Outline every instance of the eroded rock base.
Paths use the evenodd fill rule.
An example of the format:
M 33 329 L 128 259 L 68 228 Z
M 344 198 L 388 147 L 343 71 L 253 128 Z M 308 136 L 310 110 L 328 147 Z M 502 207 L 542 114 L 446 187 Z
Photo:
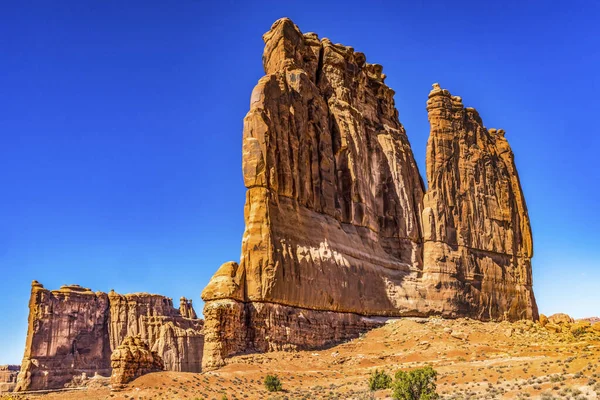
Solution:
M 270 303 L 251 302 L 247 303 L 227 299 L 208 302 L 204 309 L 206 331 L 205 342 L 205 358 L 204 369 L 216 368 L 225 365 L 225 359 L 236 354 L 285 350 L 290 351 L 324 348 L 354 338 L 369 330 L 384 325 L 387 318 L 381 317 L 367 317 L 352 313 L 311 310 Z

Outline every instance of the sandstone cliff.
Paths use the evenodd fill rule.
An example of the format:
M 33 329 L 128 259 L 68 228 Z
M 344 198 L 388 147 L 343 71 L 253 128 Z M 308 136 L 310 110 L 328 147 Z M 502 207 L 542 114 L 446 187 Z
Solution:
M 200 372 L 204 338 L 202 333 L 203 321 L 198 319 L 190 301 L 181 297 L 179 310 L 174 308 L 172 300 L 163 296 L 141 293 L 121 295 L 112 291 L 108 294 L 110 307 L 109 335 L 112 349 L 116 348 L 126 336 L 138 336 L 150 345 L 151 350 L 155 351 L 162 357 L 166 369 L 171 371 Z
M 422 260 L 420 248 L 420 220 L 423 186 L 406 135 L 394 106 L 393 91 L 385 85 L 381 66 L 367 63 L 364 54 L 309 33 L 304 36 L 289 19 L 281 19 L 264 35 L 265 47 L 263 62 L 266 74 L 252 92 L 249 111 L 244 121 L 243 150 L 243 172 L 247 192 L 245 210 L 246 229 L 244 234 L 240 264 L 225 264 L 203 292 L 207 328 L 206 347 L 220 364 L 218 352 L 235 352 L 248 348 L 260 350 L 301 346 L 320 346 L 350 336 L 374 323 L 357 315 L 411 315 L 424 314 L 413 303 L 420 295 L 416 286 Z M 244 322 L 247 328 L 237 331 L 235 320 Z M 242 338 L 228 338 L 233 335 L 246 335 Z M 318 329 L 332 334 L 318 334 Z M 276 326 L 295 327 L 286 330 Z
M 424 281 L 430 298 L 438 300 L 432 307 L 442 313 L 452 310 L 459 314 L 485 320 L 520 319 L 537 319 L 537 309 L 532 289 L 531 262 L 533 251 L 531 230 L 526 206 L 514 161 L 514 157 L 502 129 L 486 129 L 476 109 L 463 106 L 462 99 L 435 85 L 429 96 L 427 107 L 431 131 L 427 148 L 427 171 L 428 189 L 423 201 Z
M 39 282 L 33 281 L 29 307 L 28 330 L 24 356 L 15 391 L 20 391 L 63 387 L 75 377 L 83 375 L 92 376 L 97 373 L 101 375 L 110 375 L 110 357 L 111 351 L 107 328 L 107 324 L 109 305 L 106 293 L 94 292 L 76 285 L 64 286 L 54 291 L 45 290 Z
M 203 320 L 188 318 L 195 314 L 190 302 L 182 298 L 181 304 L 186 303 L 182 310 L 173 309 L 172 300 L 163 296 L 141 293 L 120 295 L 112 291 L 108 294 L 89 290 L 76 285 L 64 286 L 58 290 L 50 291 L 34 280 L 32 287 L 28 331 L 23 361 L 16 385 L 15 391 L 61 388 L 84 376 L 90 377 L 96 375 L 111 376 L 111 354 L 123 341 L 126 337 L 139 335 L 164 361 L 166 370 L 200 372 L 203 347 Z
M 532 239 L 524 200 L 510 149 L 501 131 L 488 131 L 474 109 L 465 109 L 457 98 L 436 87 L 428 104 L 431 127 L 427 171 L 430 190 L 426 194 L 404 129 L 394 105 L 393 91 L 385 85 L 381 65 L 367 63 L 364 54 L 309 33 L 303 34 L 289 19 L 277 20 L 264 36 L 263 64 L 266 74 L 253 90 L 243 132 L 243 171 L 246 188 L 245 228 L 240 261 L 223 264 L 201 294 L 205 302 L 205 367 L 221 366 L 228 355 L 250 351 L 320 347 L 353 336 L 382 322 L 380 317 L 439 315 L 447 317 L 468 316 L 484 320 L 538 318 L 531 286 Z

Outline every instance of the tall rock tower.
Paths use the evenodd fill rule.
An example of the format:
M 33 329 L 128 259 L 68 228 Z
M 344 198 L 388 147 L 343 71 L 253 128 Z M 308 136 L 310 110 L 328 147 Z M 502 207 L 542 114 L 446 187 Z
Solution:
M 364 54 L 311 33 L 304 34 L 286 18 L 276 21 L 264 37 L 263 63 L 266 74 L 253 90 L 243 132 L 243 171 L 246 188 L 245 230 L 240 261 L 222 264 L 203 292 L 205 324 L 204 367 L 222 366 L 226 357 L 243 352 L 319 347 L 341 341 L 382 323 L 384 317 L 440 315 L 446 317 L 470 316 L 484 320 L 538 317 L 531 289 L 531 238 L 528 219 L 510 149 L 501 134 L 487 131 L 474 110 L 463 108 L 458 99 L 436 87 L 428 104 L 432 133 L 428 150 L 428 177 L 431 189 L 426 195 L 409 143 L 393 102 L 394 91 L 385 85 L 381 65 L 367 63 Z
M 514 161 L 514 156 L 502 130 L 486 129 L 477 111 L 462 104 L 462 100 L 435 84 L 426 103 L 431 130 L 427 148 L 427 170 L 428 190 L 424 197 L 423 224 L 424 254 L 424 283 L 430 287 L 428 292 L 446 302 L 445 308 L 455 308 L 459 314 L 485 320 L 513 319 L 538 319 L 538 314 L 532 288 L 531 259 L 533 255 L 532 237 L 528 213 Z

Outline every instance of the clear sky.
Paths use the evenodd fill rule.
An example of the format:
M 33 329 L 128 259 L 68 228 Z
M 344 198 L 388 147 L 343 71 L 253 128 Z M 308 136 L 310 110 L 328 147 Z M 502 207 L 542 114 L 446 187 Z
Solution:
M 278 17 L 288 16 L 305 32 L 312 31 L 366 53 L 368 61 L 382 64 L 422 174 L 429 128 L 424 104 L 434 81 L 479 110 L 487 127 L 504 128 L 515 155 L 534 230 L 534 289 L 541 313 L 564 312 L 577 317 L 600 315 L 600 219 L 599 116 L 600 104 L 600 1 L 351 1 L 251 2 L 223 1 L 29 1 L 3 2 L 0 8 L 0 287 L 0 363 L 20 363 L 25 341 L 30 283 L 34 278 L 53 290 L 70 282 L 103 291 L 160 293 L 178 299 L 181 295 L 194 299 L 197 311 L 203 310 L 199 293 L 222 262 L 239 259 L 245 190 L 241 172 L 242 120 L 248 109 L 251 90 L 261 76 L 262 35 Z

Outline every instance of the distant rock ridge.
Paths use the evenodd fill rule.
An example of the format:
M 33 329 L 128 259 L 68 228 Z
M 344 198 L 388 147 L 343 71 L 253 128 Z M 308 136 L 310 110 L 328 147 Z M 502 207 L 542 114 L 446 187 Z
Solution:
M 427 150 L 427 176 L 429 188 L 426 192 L 403 126 L 399 121 L 392 90 L 386 84 L 381 65 L 367 63 L 364 54 L 311 33 L 303 34 L 288 18 L 279 19 L 264 36 L 263 66 L 266 74 L 252 91 L 249 111 L 244 120 L 243 146 L 243 171 L 246 188 L 245 227 L 240 262 L 223 263 L 204 290 L 205 342 L 204 364 L 208 369 L 222 365 L 227 357 L 244 352 L 322 347 L 351 337 L 382 322 L 381 317 L 441 315 L 450 318 L 466 316 L 483 320 L 538 319 L 531 278 L 532 237 L 526 207 L 512 153 L 502 130 L 487 129 L 476 111 L 436 84 L 427 103 L 431 132 Z
M 8 392 L 12 392 L 16 384 L 17 376 L 20 369 L 20 365 L 0 365 L 0 394 Z
M 30 311 L 25 352 L 15 391 L 61 388 L 82 376 L 92 377 L 97 374 L 107 377 L 111 375 L 111 354 L 122 344 L 126 337 L 137 336 L 144 341 L 161 357 L 167 370 L 197 372 L 201 371 L 201 360 L 203 352 L 203 320 L 189 317 L 196 316 L 190 301 L 182 297 L 180 304 L 184 307 L 179 310 L 175 309 L 171 299 L 163 296 L 144 293 L 126 294 L 95 292 L 77 285 L 67 285 L 52 291 L 45 289 L 38 281 L 33 281 L 29 307 Z

